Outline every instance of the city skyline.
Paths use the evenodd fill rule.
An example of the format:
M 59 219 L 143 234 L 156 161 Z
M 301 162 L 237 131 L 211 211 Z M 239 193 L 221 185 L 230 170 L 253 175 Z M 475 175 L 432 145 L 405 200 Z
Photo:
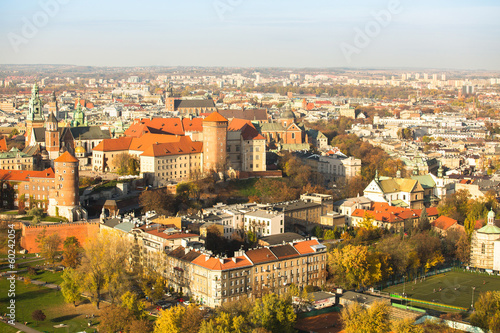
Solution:
M 415 68 L 500 70 L 496 56 L 500 54 L 499 25 L 495 19 L 500 13 L 500 5 L 491 1 L 479 1 L 473 4 L 449 1 L 412 3 L 403 1 L 356 1 L 346 4 L 340 2 L 319 0 L 306 5 L 297 1 L 266 3 L 262 1 L 196 1 L 189 4 L 153 1 L 139 3 L 130 1 L 113 2 L 45 0 L 1 3 L 0 9 L 6 15 L 0 24 L 1 64 L 66 64 L 98 66 L 201 66 L 246 67 L 343 68 Z

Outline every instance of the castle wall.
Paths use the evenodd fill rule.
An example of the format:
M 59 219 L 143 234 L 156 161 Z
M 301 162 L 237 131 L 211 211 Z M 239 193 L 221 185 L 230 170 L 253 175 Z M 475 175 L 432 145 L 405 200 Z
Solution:
M 68 237 L 75 236 L 82 246 L 90 239 L 96 237 L 99 231 L 99 223 L 61 223 L 63 224 L 28 226 L 23 225 L 21 239 L 21 247 L 25 249 L 30 253 L 36 253 L 41 251 L 36 240 L 39 234 L 45 229 L 46 231 L 46 235 L 51 235 L 57 233 L 63 242 Z M 62 242 L 61 244 L 61 250 L 62 248 Z

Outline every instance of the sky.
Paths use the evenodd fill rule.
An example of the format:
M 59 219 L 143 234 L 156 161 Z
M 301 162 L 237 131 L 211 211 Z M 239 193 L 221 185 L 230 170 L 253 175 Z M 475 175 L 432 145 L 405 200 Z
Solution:
M 192 66 L 334 68 L 338 67 L 361 68 L 415 68 L 500 70 L 500 0 L 463 1 L 459 0 L 341 0 L 193 0 L 181 1 L 159 0 L 0 0 L 0 64 L 68 64 L 92 66 Z

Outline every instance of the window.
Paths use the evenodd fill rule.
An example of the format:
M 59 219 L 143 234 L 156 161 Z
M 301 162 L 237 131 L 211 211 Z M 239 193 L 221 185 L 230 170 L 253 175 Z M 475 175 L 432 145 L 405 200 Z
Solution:
M 481 254 L 485 254 L 486 250 L 485 252 L 486 248 L 485 244 L 484 242 L 481 246 Z

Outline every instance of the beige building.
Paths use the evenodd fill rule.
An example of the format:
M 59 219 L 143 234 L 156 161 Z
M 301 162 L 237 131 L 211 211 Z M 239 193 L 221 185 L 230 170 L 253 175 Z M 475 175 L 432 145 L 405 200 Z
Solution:
M 495 225 L 495 213 L 491 210 L 488 214 L 488 222 L 486 226 L 476 231 L 474 231 L 471 240 L 471 266 L 482 269 L 500 271 L 500 228 Z
M 203 144 L 200 142 L 192 142 L 190 138 L 185 136 L 180 138 L 179 142 L 169 143 L 163 143 L 155 144 L 146 149 L 140 156 L 140 165 L 141 175 L 147 178 L 149 183 L 156 187 L 164 186 L 172 180 L 176 181 L 189 180 L 195 175 L 199 175 L 202 169 L 202 148 Z
M 20 151 L 16 148 L 13 148 L 9 151 L 0 153 L 0 169 L 5 170 L 33 170 L 34 160 L 33 156 L 31 156 Z
M 233 119 L 228 126 L 227 139 L 227 146 L 228 166 L 235 170 L 240 170 L 246 172 L 266 171 L 266 141 L 264 137 L 258 133 L 253 124 L 249 120 Z

